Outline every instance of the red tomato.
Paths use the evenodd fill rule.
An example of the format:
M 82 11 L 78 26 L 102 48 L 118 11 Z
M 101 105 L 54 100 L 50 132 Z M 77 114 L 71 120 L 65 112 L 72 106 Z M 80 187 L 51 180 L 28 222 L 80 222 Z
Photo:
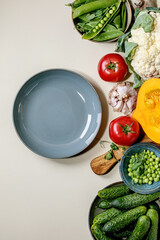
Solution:
M 129 146 L 133 144 L 138 138 L 139 137 L 140 127 L 138 122 L 134 119 L 128 116 L 123 116 L 119 117 L 110 122 L 109 129 L 109 135 L 112 141 L 116 143 L 116 144 Z
M 101 58 L 98 65 L 98 69 L 99 75 L 104 81 L 115 82 L 122 81 L 126 75 L 128 71 L 128 69 L 127 65 L 124 60 L 122 56 L 118 54 L 114 53 L 110 53 L 112 54 L 108 54 Z

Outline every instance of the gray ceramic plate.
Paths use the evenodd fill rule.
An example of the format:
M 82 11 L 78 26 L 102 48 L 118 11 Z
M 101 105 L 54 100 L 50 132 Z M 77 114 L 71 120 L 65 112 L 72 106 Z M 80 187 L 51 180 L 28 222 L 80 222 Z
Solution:
M 24 144 L 30 148 L 34 152 L 42 156 L 49 158 L 66 158 L 78 154 L 88 146 L 94 139 L 100 127 L 102 114 L 101 109 L 101 105 L 97 94 L 93 87 L 81 76 L 73 72 L 61 69 L 54 69 L 52 70 L 44 71 L 34 76 L 25 83 L 19 91 L 14 103 L 13 116 L 14 124 L 17 132 Z

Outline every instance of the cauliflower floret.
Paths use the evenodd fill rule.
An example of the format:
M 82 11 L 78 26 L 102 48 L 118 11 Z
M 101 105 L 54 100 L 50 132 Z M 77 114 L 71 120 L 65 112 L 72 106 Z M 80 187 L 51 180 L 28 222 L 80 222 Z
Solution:
M 152 31 L 150 32 L 145 33 L 143 28 L 141 27 L 137 29 L 131 30 L 131 38 L 128 39 L 129 42 L 134 42 L 138 44 L 135 54 L 131 63 L 131 64 L 135 71 L 136 72 L 143 78 L 148 78 L 160 75 L 160 13 L 150 12 L 150 15 L 153 17 L 154 21 Z

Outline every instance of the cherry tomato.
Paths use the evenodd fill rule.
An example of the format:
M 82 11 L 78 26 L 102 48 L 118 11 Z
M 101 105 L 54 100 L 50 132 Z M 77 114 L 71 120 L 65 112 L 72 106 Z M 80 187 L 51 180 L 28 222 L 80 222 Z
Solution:
M 125 77 L 128 71 L 128 68 L 126 63 L 121 55 L 114 53 L 110 53 L 112 54 L 108 54 L 101 58 L 98 64 L 98 69 L 99 75 L 104 81 L 115 82 L 122 81 Z
M 116 143 L 116 144 L 129 146 L 133 144 L 138 138 L 139 137 L 140 127 L 138 122 L 134 119 L 128 116 L 123 116 L 119 117 L 110 122 L 109 129 L 109 135 L 112 141 Z

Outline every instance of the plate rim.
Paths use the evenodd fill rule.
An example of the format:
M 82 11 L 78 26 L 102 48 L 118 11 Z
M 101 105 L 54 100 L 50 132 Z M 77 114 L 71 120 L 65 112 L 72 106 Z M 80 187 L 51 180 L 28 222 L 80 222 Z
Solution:
M 12 122 L 17 135 L 21 142 L 31 151 L 37 155 L 43 157 L 50 159 L 64 159 L 73 157 L 82 152 L 92 143 L 99 131 L 101 125 L 102 119 L 102 107 L 100 99 L 98 95 L 98 94 L 93 86 L 83 75 L 76 72 L 77 71 L 70 70 L 63 68 L 52 68 L 44 70 L 43 70 L 33 75 L 21 85 L 14 99 L 12 109 Z M 44 154 L 41 154 L 37 152 L 28 146 L 24 140 L 25 139 L 22 139 L 16 126 L 15 113 L 16 108 L 15 107 L 17 99 L 21 92 L 23 88 L 25 88 L 28 83 L 33 81 L 36 77 L 42 74 L 43 74 L 54 71 L 61 71 L 66 72 L 77 75 L 78 76 L 81 78 L 88 84 L 95 94 L 96 97 L 99 104 L 99 108 L 100 112 L 101 115 L 99 119 L 99 123 L 97 125 L 97 130 L 94 137 L 90 142 L 89 140 L 89 144 L 82 148 L 77 152 L 71 155 L 61 156 L 57 157 L 53 156 L 48 156 Z

